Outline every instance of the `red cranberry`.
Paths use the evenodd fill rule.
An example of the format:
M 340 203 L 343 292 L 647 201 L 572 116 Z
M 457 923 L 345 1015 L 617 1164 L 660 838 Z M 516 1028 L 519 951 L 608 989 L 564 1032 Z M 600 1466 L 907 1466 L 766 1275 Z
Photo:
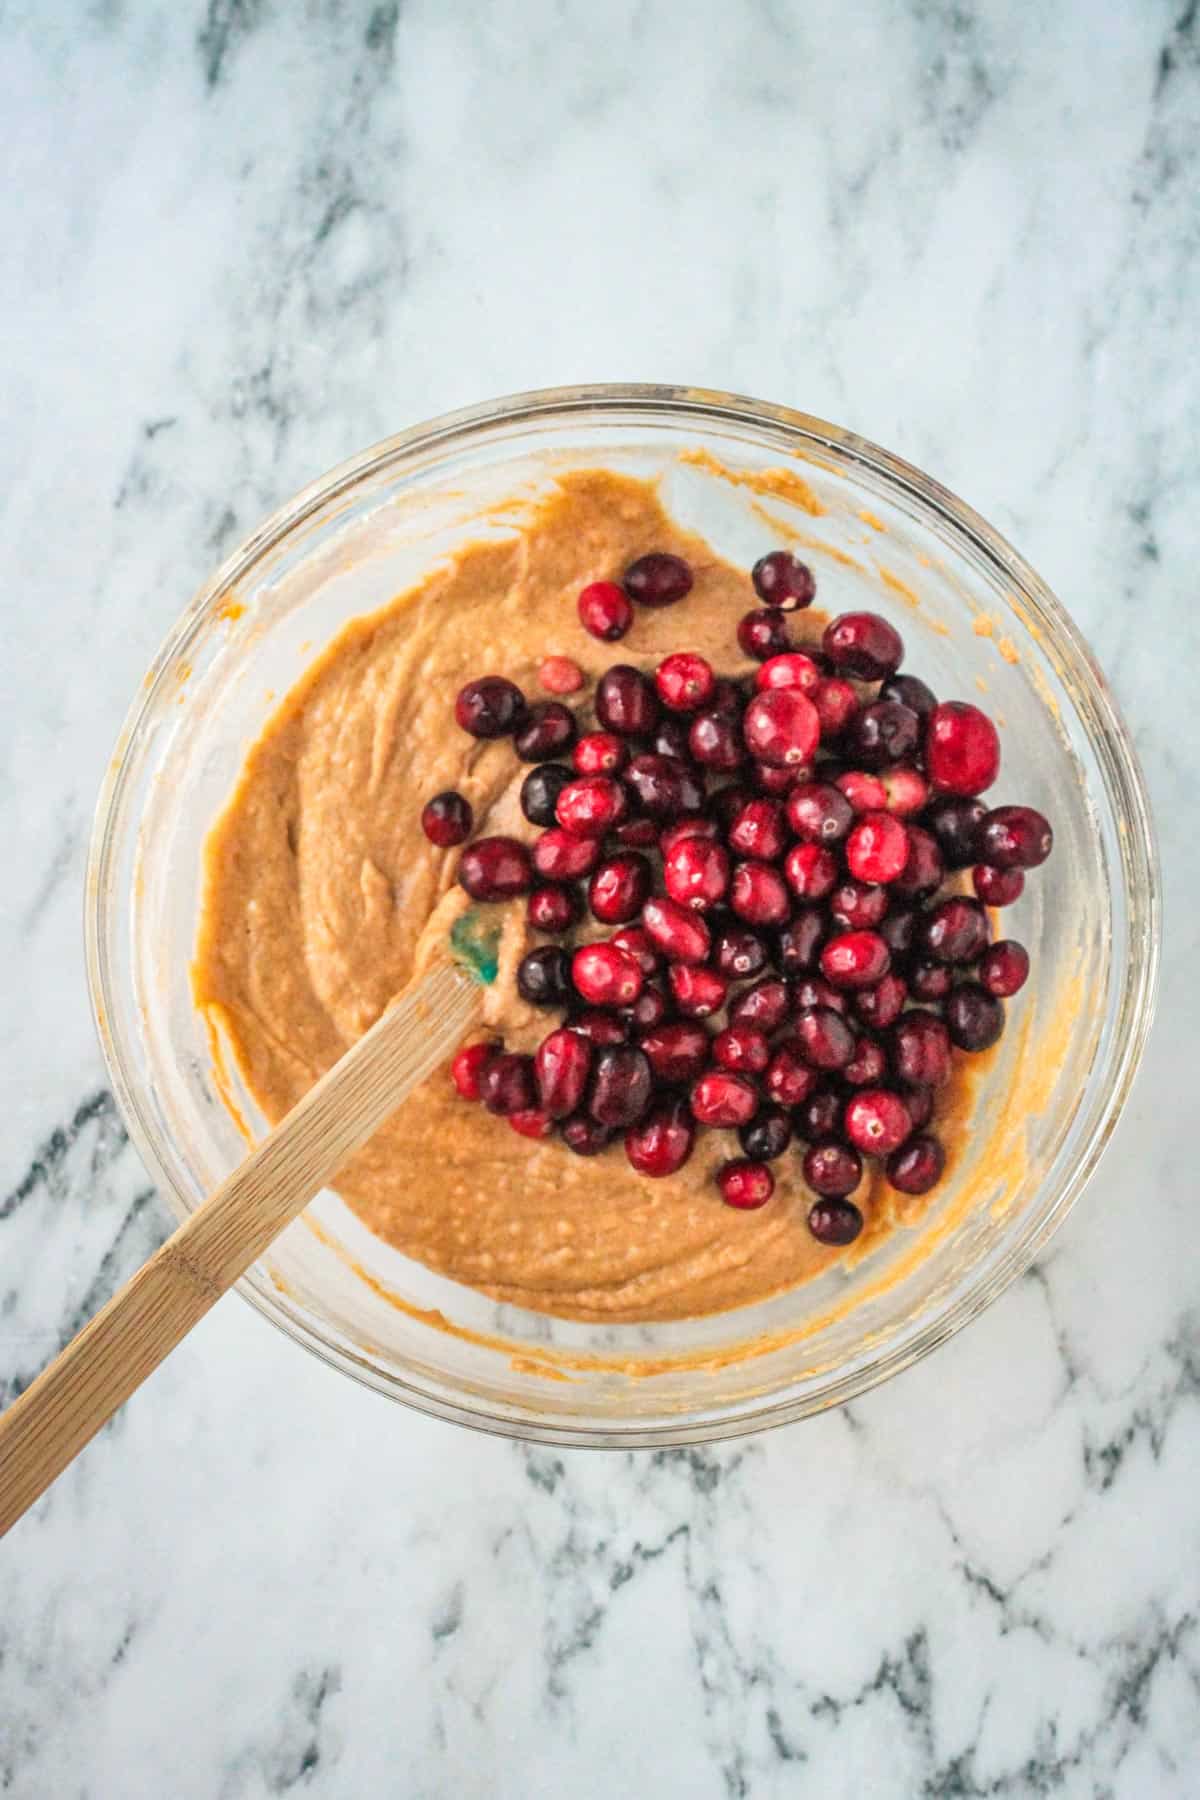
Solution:
M 903 873 L 909 854 L 909 836 L 905 825 L 887 812 L 871 812 L 863 815 L 848 837 L 845 854 L 848 868 L 855 878 L 867 884 L 886 884 L 897 880 Z
M 628 809 L 628 802 L 621 783 L 610 775 L 580 776 L 566 785 L 559 795 L 556 807 L 556 817 L 561 828 L 580 838 L 601 838 L 623 818 Z
M 460 690 L 455 703 L 455 717 L 459 726 L 477 738 L 494 739 L 511 734 L 523 723 L 526 711 L 525 698 L 520 689 L 502 676 L 486 676 L 468 683 Z
M 979 800 L 950 794 L 934 798 L 925 815 L 925 824 L 936 838 L 947 868 L 953 870 L 968 866 L 979 858 L 979 828 L 988 809 Z
M 841 1073 L 844 1080 L 855 1086 L 875 1085 L 885 1078 L 887 1070 L 887 1060 L 884 1050 L 876 1039 L 865 1034 L 857 1039 L 854 1056 Z
M 953 989 L 945 1004 L 945 1016 L 951 1037 L 956 1045 L 966 1051 L 979 1052 L 990 1048 L 1002 1035 L 1005 1019 L 1003 1004 L 978 983 L 966 982 Z
M 646 736 L 652 731 L 659 717 L 659 703 L 653 686 L 640 671 L 630 665 L 614 665 L 602 675 L 596 689 L 595 702 L 596 716 L 602 728 L 622 736 Z
M 658 842 L 660 851 L 665 861 L 677 844 L 689 838 L 712 842 L 719 840 L 721 836 L 720 825 L 716 819 L 704 813 L 686 816 L 662 828 Z
M 535 1109 L 537 1104 L 533 1059 L 529 1056 L 506 1052 L 495 1056 L 484 1069 L 480 1081 L 481 1098 L 489 1111 L 502 1116 Z
M 838 775 L 835 779 L 835 784 L 839 792 L 846 798 L 855 814 L 863 815 L 867 813 L 886 810 L 887 793 L 880 776 L 863 771 L 851 770 Z
M 633 1125 L 644 1115 L 651 1098 L 653 1082 L 650 1064 L 643 1051 L 635 1046 L 625 1045 L 602 1048 L 595 1057 L 589 1101 L 589 1112 L 597 1122 L 613 1127 L 623 1128 Z
M 541 826 L 555 825 L 557 799 L 562 790 L 572 779 L 570 770 L 560 764 L 547 764 L 533 769 L 524 779 L 520 792 L 520 803 L 523 814 L 531 823 Z
M 692 652 L 680 652 L 668 656 L 657 668 L 654 680 L 660 699 L 675 712 L 694 712 L 708 703 L 715 687 L 715 675 L 712 666 L 704 657 Z
M 796 975 L 815 968 L 820 946 L 829 929 L 829 921 L 821 909 L 810 905 L 798 908 L 788 923 L 781 928 L 777 941 L 777 960 L 784 975 Z
M 889 1089 L 878 1087 L 861 1089 L 852 1096 L 846 1105 L 844 1117 L 844 1130 L 851 1143 L 865 1153 L 875 1156 L 887 1156 L 911 1134 L 911 1116 L 899 1095 Z
M 514 736 L 514 749 L 522 761 L 540 763 L 551 759 L 574 744 L 577 732 L 575 716 L 569 708 L 557 700 L 537 703 L 528 709 L 525 722 Z
M 1013 903 L 1019 899 L 1024 891 L 1025 877 L 1020 869 L 998 869 L 988 864 L 978 864 L 973 868 L 972 879 L 975 893 L 984 904 L 990 907 L 1002 907 Z
M 643 985 L 644 978 L 636 960 L 626 952 L 609 943 L 597 943 L 584 946 L 575 951 L 571 964 L 571 976 L 578 993 L 590 1004 L 601 1007 L 627 1006 L 637 999 Z
M 810 1143 L 820 1143 L 838 1135 L 844 1099 L 843 1093 L 832 1083 L 820 1083 L 796 1110 L 794 1116 L 798 1133 Z
M 790 996 L 785 982 L 776 977 L 767 976 L 737 996 L 728 1009 L 730 1025 L 744 1025 L 767 1034 L 772 1033 L 784 1023 L 790 1011 Z
M 662 1024 L 641 1035 L 639 1042 L 656 1078 L 668 1084 L 683 1084 L 694 1080 L 703 1073 L 710 1056 L 710 1040 L 706 1031 L 700 1026 L 684 1022 Z
M 863 1230 L 863 1217 L 858 1208 L 848 1199 L 829 1198 L 818 1201 L 810 1210 L 807 1221 L 809 1231 L 816 1240 L 829 1247 L 843 1247 L 854 1241 Z
M 931 1135 L 921 1134 L 913 1137 L 886 1160 L 885 1171 L 889 1184 L 902 1193 L 920 1196 L 933 1188 L 941 1178 L 945 1165 L 945 1153 L 939 1141 Z
M 756 592 L 765 605 L 786 611 L 807 608 L 816 594 L 816 582 L 811 570 L 792 553 L 785 550 L 776 550 L 761 557 L 752 568 L 751 577 Z
M 778 871 L 768 863 L 745 861 L 735 865 L 730 890 L 730 905 L 735 914 L 752 925 L 778 925 L 787 920 L 790 909 L 790 897 L 787 885 Z
M 747 758 L 737 717 L 711 710 L 696 715 L 689 731 L 689 748 L 692 758 L 703 767 L 729 772 L 741 765 Z
M 542 833 L 532 846 L 532 861 L 537 873 L 546 880 L 558 882 L 574 880 L 590 873 L 600 858 L 600 842 L 594 838 L 584 838 L 562 828 L 553 828 Z
M 663 880 L 668 894 L 676 903 L 696 911 L 706 910 L 721 900 L 728 889 L 730 880 L 730 861 L 728 853 L 722 845 L 697 836 L 689 836 L 681 839 L 663 854 Z
M 424 807 L 421 814 L 421 825 L 426 838 L 440 848 L 450 848 L 464 842 L 469 835 L 473 824 L 473 813 L 470 803 L 459 793 L 453 790 L 446 790 L 434 796 Z
M 612 1133 L 609 1127 L 600 1124 L 584 1114 L 576 1114 L 561 1125 L 561 1137 L 569 1149 L 579 1156 L 593 1156 L 603 1150 L 611 1140 Z
M 530 893 L 527 904 L 527 920 L 531 929 L 555 935 L 567 932 L 577 921 L 582 911 L 575 890 L 556 884 L 536 888 Z
M 530 854 L 525 845 L 507 836 L 479 838 L 464 848 L 459 861 L 458 880 L 470 897 L 478 902 L 498 902 L 526 893 L 533 884 Z
M 890 971 L 877 984 L 854 994 L 854 1009 L 858 1017 L 874 1028 L 882 1030 L 894 1023 L 903 1010 L 909 992 L 905 980 Z
M 830 912 L 834 923 L 846 930 L 872 930 L 878 926 L 888 911 L 889 897 L 886 888 L 869 886 L 850 878 L 836 887 L 830 899 Z
M 716 933 L 713 943 L 713 960 L 721 973 L 733 980 L 751 979 L 761 973 L 767 966 L 769 959 L 767 947 L 762 938 L 747 926 L 730 924 L 721 927 Z
M 801 1055 L 801 1047 L 796 1040 L 787 1040 L 775 1049 L 764 1076 L 764 1088 L 769 1098 L 781 1106 L 792 1107 L 801 1104 L 817 1084 L 817 1075 Z
M 758 609 L 745 614 L 737 626 L 737 641 L 744 655 L 760 661 L 787 651 L 790 640 L 785 619 L 779 611 L 767 609 Z
M 854 818 L 854 810 L 850 802 L 838 788 L 825 781 L 810 781 L 799 784 L 791 790 L 787 802 L 787 818 L 793 832 L 803 841 L 826 844 L 840 842 L 850 831 Z
M 834 986 L 854 989 L 874 986 L 890 969 L 890 954 L 886 942 L 874 931 L 861 930 L 842 933 L 830 938 L 822 950 L 820 964 L 822 973 Z
M 589 905 L 594 916 L 603 923 L 624 924 L 637 917 L 652 888 L 652 871 L 649 863 L 643 855 L 635 851 L 621 853 L 602 862 L 591 876 L 588 892 Z
M 886 794 L 886 810 L 899 817 L 907 819 L 919 813 L 926 806 L 929 796 L 929 786 L 924 776 L 914 768 L 904 765 L 883 771 L 881 775 L 881 782 Z
M 786 879 L 797 897 L 807 901 L 823 899 L 831 893 L 838 877 L 838 864 L 832 852 L 822 844 L 800 843 L 793 846 L 786 855 L 783 866 Z
M 762 1032 L 746 1025 L 731 1025 L 717 1035 L 712 1044 L 713 1059 L 721 1068 L 752 1075 L 761 1074 L 767 1067 L 771 1054 L 767 1038 Z
M 682 600 L 693 587 L 693 575 L 690 566 L 680 557 L 666 552 L 652 552 L 641 557 L 628 566 L 622 578 L 623 585 L 630 598 L 639 604 L 654 608 L 664 607 Z
M 525 1137 L 536 1140 L 545 1139 L 553 1133 L 554 1123 L 547 1114 L 539 1110 L 531 1109 L 508 1115 L 507 1122 L 511 1129 Z
M 662 960 L 643 929 L 636 925 L 626 925 L 612 935 L 609 942 L 634 958 L 645 977 L 654 976 L 662 967 Z
M 802 975 L 795 982 L 793 988 L 793 1003 L 796 1016 L 813 1007 L 825 1007 L 841 1015 L 847 1012 L 848 1002 L 847 995 L 834 987 L 820 976 Z
M 568 1028 L 598 1046 L 606 1046 L 627 1042 L 630 1035 L 627 1021 L 613 1013 L 593 1008 L 580 1012 L 569 1020 Z
M 651 849 L 656 847 L 659 841 L 660 828 L 657 822 L 650 818 L 634 818 L 623 820 L 612 833 L 614 841 L 623 848 L 634 849 Z
M 834 1009 L 822 1006 L 804 1007 L 797 1013 L 794 1027 L 795 1037 L 807 1062 L 814 1068 L 825 1071 L 839 1071 L 852 1060 L 855 1048 L 855 1034 L 845 1019 Z
M 717 1177 L 723 1200 L 728 1206 L 741 1210 L 755 1210 L 767 1203 L 774 1191 L 774 1177 L 769 1168 L 763 1163 L 744 1158 L 730 1161 L 721 1168 Z
M 813 1144 L 804 1155 L 802 1166 L 804 1180 L 811 1189 L 824 1197 L 842 1199 L 854 1191 L 861 1181 L 863 1171 L 862 1158 L 856 1150 L 837 1143 Z
M 751 765 L 750 778 L 755 794 L 770 798 L 780 798 L 788 793 L 799 777 L 808 773 L 807 769 L 792 765 L 776 766 L 756 762 Z
M 452 1061 L 450 1073 L 458 1094 L 464 1099 L 477 1102 L 481 1097 L 481 1082 L 484 1071 L 500 1052 L 501 1046 L 492 1041 L 465 1046 L 458 1051 Z
M 534 1056 L 534 1071 L 539 1105 L 552 1119 L 565 1119 L 582 1105 L 593 1060 L 593 1048 L 588 1039 L 577 1031 L 560 1027 L 545 1038 Z
M 579 593 L 577 605 L 580 622 L 589 634 L 602 641 L 617 641 L 626 634 L 633 622 L 633 609 L 624 591 L 614 583 L 599 580 L 586 586 Z
M 757 798 L 747 802 L 738 812 L 729 830 L 728 839 L 730 847 L 736 854 L 762 861 L 771 862 L 782 856 L 787 844 L 783 807 L 778 801 L 770 798 Z
M 898 703 L 907 707 L 917 715 L 919 719 L 925 720 L 934 709 L 937 703 L 936 697 L 927 684 L 915 676 L 904 674 L 897 674 L 885 681 L 879 692 L 879 700 Z
M 761 1162 L 776 1160 L 788 1147 L 793 1139 L 790 1113 L 782 1107 L 769 1103 L 761 1107 L 753 1120 L 739 1128 L 738 1135 L 741 1146 L 748 1157 Z
M 811 698 L 820 686 L 822 679 L 820 670 L 811 657 L 802 652 L 790 651 L 771 657 L 762 664 L 754 678 L 755 689 L 759 692 L 777 688 L 796 688 Z
M 564 1007 L 572 996 L 571 983 L 571 962 L 567 951 L 560 947 L 547 945 L 535 948 L 526 953 L 518 965 L 516 978 L 519 994 L 530 1004 L 541 1007 Z
M 928 1125 L 932 1117 L 934 1108 L 934 1091 L 930 1088 L 907 1085 L 902 1087 L 901 1096 L 910 1114 L 914 1132 L 920 1132 Z
M 729 984 L 723 975 L 712 969 L 677 962 L 670 965 L 668 979 L 671 991 L 679 1010 L 691 1017 L 702 1018 L 711 1016 L 725 1004 Z
M 980 843 L 983 860 L 1000 869 L 1033 869 L 1045 862 L 1053 848 L 1053 835 L 1050 825 L 1043 815 L 1031 807 L 1011 805 L 996 808 L 986 814 L 980 826 Z
M 821 644 L 837 671 L 864 681 L 882 680 L 894 674 L 903 658 L 904 648 L 900 635 L 886 620 L 871 612 L 849 612 L 828 623 Z
M 948 1080 L 951 1072 L 951 1041 L 946 1025 L 938 1015 L 920 1008 L 913 1008 L 905 1012 L 892 1028 L 889 1041 L 892 1063 L 898 1077 L 906 1083 L 929 1088 L 939 1087 Z
M 879 770 L 890 764 L 902 762 L 916 752 L 921 739 L 921 723 L 917 715 L 908 708 L 895 702 L 877 701 L 860 710 L 846 732 L 846 754 L 867 769 Z
M 694 770 L 681 760 L 671 756 L 643 752 L 633 758 L 624 773 L 624 781 L 636 795 L 642 811 L 657 820 L 672 820 L 683 814 L 690 814 L 698 811 L 704 800 L 703 783 Z
M 577 663 L 564 656 L 552 655 L 542 660 L 538 670 L 539 681 L 546 691 L 559 695 L 567 694 L 579 691 L 584 684 L 584 674 Z
M 744 1076 L 723 1071 L 711 1071 L 699 1077 L 690 1090 L 690 1103 L 693 1114 L 700 1123 L 715 1127 L 735 1127 L 747 1123 L 758 1110 L 759 1096 L 754 1084 Z
M 811 760 L 819 741 L 819 723 L 813 703 L 797 688 L 780 688 L 757 694 L 749 703 L 743 716 L 742 733 L 746 746 L 757 760 L 776 766 L 803 764 Z
M 673 715 L 661 718 L 650 741 L 650 749 L 657 755 L 669 757 L 684 763 L 690 763 L 689 722 L 686 717 Z
M 919 915 L 915 907 L 902 904 L 893 904 L 878 928 L 884 938 L 894 959 L 906 957 L 913 947 Z M 910 839 L 915 828 L 910 828 Z M 910 862 L 912 857 L 910 843 Z
M 645 986 L 635 1002 L 625 1010 L 635 1035 L 654 1028 L 665 1022 L 673 1009 L 671 999 L 661 984 L 657 982 Z
M 844 679 L 832 677 L 824 680 L 813 697 L 818 716 L 822 741 L 838 740 L 848 727 L 858 711 L 859 701 L 854 688 Z
M 969 703 L 943 701 L 928 717 L 925 738 L 925 765 L 935 787 L 958 795 L 975 796 L 991 786 L 999 772 L 1000 746 L 995 727 L 985 713 Z
M 718 836 L 729 831 L 743 807 L 755 797 L 751 789 L 741 782 L 736 782 L 719 789 L 709 796 L 708 808 L 719 826 Z
M 975 962 L 988 945 L 989 930 L 986 912 L 978 900 L 957 896 L 940 902 L 926 917 L 921 933 L 923 948 L 936 961 L 953 964 Z
M 910 991 L 914 999 L 923 1002 L 939 1002 L 945 999 L 953 985 L 953 975 L 950 966 L 927 959 L 922 959 L 913 964 L 909 976 Z
M 701 963 L 706 960 L 710 946 L 710 936 L 707 926 L 694 912 L 667 897 L 653 896 L 644 905 L 642 915 L 644 929 L 654 945 L 672 962 Z
M 625 1135 L 626 1156 L 636 1172 L 651 1178 L 661 1178 L 676 1173 L 688 1160 L 695 1142 L 695 1125 L 686 1102 L 678 1097 L 669 1097 L 658 1102 L 640 1123 L 630 1128 Z
M 906 828 L 908 841 L 908 854 L 904 868 L 893 884 L 893 892 L 910 897 L 928 896 L 941 886 L 945 873 L 943 858 L 936 839 L 920 825 L 908 824 Z
M 582 775 L 604 774 L 609 775 L 619 774 L 629 761 L 630 753 L 627 742 L 615 734 L 606 732 L 593 732 L 581 737 L 574 748 L 572 760 L 576 771 Z
M 1014 995 L 1025 984 L 1030 966 L 1028 953 L 1020 943 L 1014 940 L 1002 940 L 992 945 L 985 953 L 980 963 L 979 978 L 982 985 L 993 997 L 1004 998 Z

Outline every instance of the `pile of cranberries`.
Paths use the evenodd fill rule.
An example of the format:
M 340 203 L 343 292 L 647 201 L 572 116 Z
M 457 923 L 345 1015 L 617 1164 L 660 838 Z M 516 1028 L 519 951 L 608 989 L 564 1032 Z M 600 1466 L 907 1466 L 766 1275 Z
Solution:
M 457 877 L 475 902 L 525 899 L 530 929 L 551 940 L 527 951 L 517 973 L 522 998 L 558 1017 L 533 1057 L 488 1042 L 463 1048 L 451 1067 L 456 1089 L 536 1140 L 556 1132 L 576 1155 L 596 1155 L 621 1133 L 629 1162 L 643 1176 L 669 1176 L 689 1159 L 698 1128 L 736 1131 L 741 1152 L 716 1177 L 724 1202 L 742 1210 L 765 1205 L 775 1188 L 771 1165 L 797 1140 L 813 1236 L 829 1246 L 852 1242 L 864 1222 L 853 1200 L 868 1156 L 881 1160 L 889 1183 L 902 1194 L 925 1194 L 942 1176 L 945 1151 L 930 1126 L 955 1050 L 985 1051 L 1004 1030 L 1004 1001 L 1025 983 L 1029 956 L 1016 941 L 992 941 L 988 909 L 1011 905 L 1053 846 L 1049 823 L 1030 807 L 984 803 L 1000 769 L 1000 746 L 993 722 L 973 704 L 939 700 L 920 678 L 900 672 L 904 644 L 892 624 L 870 612 L 849 612 L 830 621 L 817 644 L 793 645 L 786 615 L 813 602 L 812 572 L 788 551 L 773 551 L 753 567 L 759 606 L 737 624 L 737 644 L 760 665 L 752 678 L 720 676 L 702 655 L 680 650 L 649 671 L 617 662 L 596 682 L 589 720 L 557 698 L 531 703 L 512 682 L 493 674 L 469 682 L 456 697 L 457 724 L 479 739 L 507 737 L 529 769 L 520 791 L 523 814 L 541 832 L 530 845 L 509 836 L 470 837 L 473 810 L 458 792 L 439 793 L 422 811 L 423 830 L 437 846 L 463 845 Z M 638 606 L 665 607 L 686 598 L 693 572 L 679 556 L 653 552 L 629 566 L 621 583 L 593 582 L 577 598 L 582 627 L 605 642 L 624 636 Z M 544 689 L 559 697 L 585 688 L 579 665 L 555 655 L 539 671 Z M 609 935 L 575 934 L 589 914 Z

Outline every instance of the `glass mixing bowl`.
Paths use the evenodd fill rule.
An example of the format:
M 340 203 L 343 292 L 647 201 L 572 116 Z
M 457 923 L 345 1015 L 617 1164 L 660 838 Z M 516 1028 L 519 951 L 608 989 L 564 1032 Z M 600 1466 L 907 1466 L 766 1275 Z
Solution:
M 496 503 L 538 493 L 564 468 L 598 465 L 660 478 L 668 509 L 744 567 L 786 535 L 815 567 L 826 608 L 868 606 L 894 617 L 908 642 L 908 661 L 946 697 L 979 698 L 1000 722 L 1005 763 L 996 798 L 1030 801 L 1053 819 L 1057 851 L 1004 921 L 1030 948 L 1034 973 L 983 1083 L 967 1150 L 923 1219 L 864 1258 L 763 1304 L 689 1322 L 598 1328 L 500 1306 L 407 1260 L 370 1235 L 333 1192 L 322 1194 L 239 1285 L 246 1298 L 299 1343 L 383 1393 L 445 1418 L 543 1442 L 623 1447 L 716 1439 L 792 1420 L 847 1399 L 924 1355 L 984 1308 L 1024 1269 L 1066 1214 L 1095 1166 L 1129 1090 L 1151 1018 L 1158 945 L 1158 875 L 1146 796 L 1132 746 L 1103 677 L 1062 605 L 1001 536 L 939 484 L 869 442 L 809 416 L 725 394 L 671 387 L 606 386 L 523 394 L 421 424 L 358 456 L 300 494 L 259 528 L 192 600 L 148 672 L 119 740 L 100 798 L 87 884 L 87 962 L 97 1026 L 123 1118 L 151 1174 L 179 1216 L 194 1208 L 241 1157 L 245 1145 L 219 1092 L 208 1042 L 189 990 L 204 838 L 272 708 L 347 619 L 382 605 L 458 544 L 504 526 Z

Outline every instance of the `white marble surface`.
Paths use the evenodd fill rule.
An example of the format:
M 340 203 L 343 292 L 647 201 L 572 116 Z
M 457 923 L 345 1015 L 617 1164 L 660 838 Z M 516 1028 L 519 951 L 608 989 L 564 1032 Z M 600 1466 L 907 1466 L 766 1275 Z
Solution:
M 1200 1791 L 1200 1279 L 1196 1254 L 1197 885 L 1194 674 L 1200 494 L 1196 326 L 1200 313 L 1200 31 L 1195 0 L 973 6 L 953 0 L 446 2 L 19 0 L 0 9 L 0 397 L 2 967 L 0 1199 L 0 1396 L 21 1385 L 151 1247 L 165 1220 L 115 1117 L 86 1010 L 79 925 L 84 840 L 101 768 L 144 663 L 199 576 L 264 511 L 351 450 L 435 411 L 520 387 L 608 377 L 694 381 L 786 400 L 856 427 L 937 473 L 1010 532 L 1068 601 L 1108 669 L 1136 732 L 1162 826 L 1168 928 L 1163 1005 L 1142 1079 L 1098 1178 L 1036 1271 L 941 1354 L 847 1411 L 722 1450 L 619 1458 L 524 1451 L 392 1410 L 294 1350 L 231 1297 L 0 1549 L 0 1792 L 29 1797 L 468 1796 L 1191 1796 Z

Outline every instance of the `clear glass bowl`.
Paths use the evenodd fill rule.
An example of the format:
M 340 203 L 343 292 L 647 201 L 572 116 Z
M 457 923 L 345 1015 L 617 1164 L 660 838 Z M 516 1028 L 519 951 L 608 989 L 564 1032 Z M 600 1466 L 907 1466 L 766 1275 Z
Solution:
M 780 520 L 801 539 L 832 610 L 866 604 L 897 619 L 910 661 L 942 694 L 983 700 L 1002 723 L 1005 768 L 995 796 L 1038 804 L 1055 823 L 1057 851 L 1005 922 L 1030 947 L 1034 972 L 980 1093 L 971 1140 L 955 1174 L 918 1227 L 898 1231 L 872 1255 L 765 1303 L 693 1322 L 597 1328 L 503 1307 L 413 1264 L 371 1236 L 333 1193 L 324 1193 L 239 1285 L 261 1313 L 331 1364 L 399 1400 L 458 1422 L 541 1441 L 623 1447 L 716 1439 L 795 1419 L 849 1398 L 924 1355 L 979 1312 L 1021 1272 L 1065 1216 L 1095 1166 L 1128 1092 L 1151 1018 L 1158 948 L 1158 877 L 1150 816 L 1134 751 L 1105 682 L 1063 606 L 997 532 L 933 480 L 862 439 L 809 416 L 725 394 L 668 387 L 606 386 L 532 393 L 461 411 L 407 431 L 350 461 L 285 505 L 233 554 L 191 602 L 147 674 L 122 733 L 101 794 L 86 887 L 88 970 L 97 1025 L 121 1112 L 149 1171 L 180 1216 L 193 1208 L 242 1155 L 243 1141 L 217 1091 L 208 1042 L 189 993 L 203 840 L 274 705 L 347 618 L 377 608 L 480 527 L 479 514 L 510 496 L 534 494 L 565 467 L 601 465 L 661 477 L 668 508 L 744 566 L 780 539 Z M 808 483 L 822 511 L 806 506 L 796 475 Z M 761 482 L 762 471 L 781 469 L 794 479 Z

